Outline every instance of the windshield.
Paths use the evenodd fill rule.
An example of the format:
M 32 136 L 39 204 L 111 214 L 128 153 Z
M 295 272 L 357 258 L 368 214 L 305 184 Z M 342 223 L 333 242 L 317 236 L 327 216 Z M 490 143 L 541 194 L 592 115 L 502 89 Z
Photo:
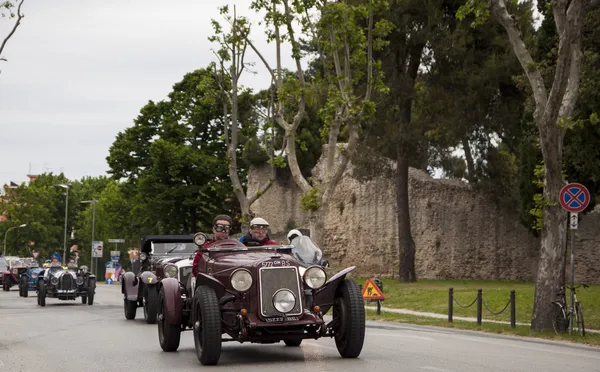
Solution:
M 198 247 L 192 242 L 187 242 L 165 243 L 156 243 L 152 242 L 152 254 L 155 255 L 185 255 L 195 253 Z
M 322 255 L 322 251 L 318 248 L 308 236 L 301 236 L 293 239 L 291 243 L 294 247 L 293 251 L 295 255 L 301 259 L 304 263 L 309 264 L 313 264 L 318 263 L 321 259 Z
M 0 258 L 0 272 L 5 271 L 9 268 L 8 267 L 6 260 L 4 258 Z

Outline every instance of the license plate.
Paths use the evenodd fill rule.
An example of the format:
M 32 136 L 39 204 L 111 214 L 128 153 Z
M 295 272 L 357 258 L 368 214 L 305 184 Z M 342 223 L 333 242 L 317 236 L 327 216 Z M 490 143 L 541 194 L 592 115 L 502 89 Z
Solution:
M 287 317 L 284 319 L 283 317 L 267 318 L 266 319 L 267 322 L 283 322 L 284 320 L 291 321 L 295 321 L 299 320 L 299 317 L 295 316 L 289 316 L 291 317 Z

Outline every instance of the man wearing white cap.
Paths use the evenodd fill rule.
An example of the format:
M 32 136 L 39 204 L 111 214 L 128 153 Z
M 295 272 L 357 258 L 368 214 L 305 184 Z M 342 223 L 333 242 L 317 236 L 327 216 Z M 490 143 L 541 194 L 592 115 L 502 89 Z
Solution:
M 272 245 L 281 245 L 274 241 L 269 239 L 267 232 L 269 224 L 265 219 L 259 217 L 255 217 L 250 223 L 250 228 L 248 233 L 242 237 L 241 242 L 245 245 L 257 245 L 261 246 Z

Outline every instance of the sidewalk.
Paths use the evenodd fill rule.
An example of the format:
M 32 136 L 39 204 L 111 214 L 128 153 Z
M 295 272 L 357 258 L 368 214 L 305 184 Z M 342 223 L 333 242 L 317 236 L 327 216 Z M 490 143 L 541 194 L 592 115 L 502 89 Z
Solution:
M 418 316 L 423 317 L 427 317 L 441 319 L 448 319 L 448 314 L 443 314 L 426 312 L 422 312 L 405 309 L 390 308 L 381 306 L 381 312 L 389 312 L 401 314 Z M 457 320 L 471 322 L 475 322 L 478 320 L 474 317 L 468 317 L 452 316 L 453 320 Z M 502 321 L 486 319 L 482 319 L 482 323 L 490 323 L 505 324 L 510 325 L 510 322 L 506 321 Z M 600 330 L 595 330 L 586 328 L 585 331 L 591 333 L 595 333 L 600 334 Z M 365 306 L 365 309 L 372 310 L 377 310 L 377 306 Z M 531 323 L 521 323 L 517 322 L 516 325 L 527 326 Z

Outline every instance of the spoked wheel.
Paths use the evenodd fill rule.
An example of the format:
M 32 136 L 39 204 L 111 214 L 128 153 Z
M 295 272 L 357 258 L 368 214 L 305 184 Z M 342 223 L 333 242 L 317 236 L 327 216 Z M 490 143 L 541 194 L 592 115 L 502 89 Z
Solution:
M 344 358 L 355 358 L 360 355 L 364 343 L 365 331 L 365 316 L 364 303 L 359 286 L 354 281 L 346 279 L 339 285 L 333 307 L 333 318 L 338 320 L 334 332 L 335 343 L 339 353 Z
M 166 314 L 164 287 L 159 291 L 158 302 L 158 311 L 157 318 L 159 339 L 159 343 L 162 349 L 167 352 L 176 351 L 180 344 L 181 329 L 179 325 L 172 325 L 167 323 Z
M 581 304 L 576 302 L 576 315 L 578 331 L 580 335 L 580 336 L 584 337 L 585 335 L 584 317 L 583 314 L 582 306 Z
M 198 358 L 202 365 L 216 365 L 220 359 L 221 349 L 221 337 L 222 333 L 221 328 L 221 317 L 218 299 L 214 290 L 207 286 L 201 286 L 196 289 L 194 297 L 193 316 L 193 331 L 195 347 Z
M 38 305 L 42 306 L 43 308 L 46 304 L 46 293 L 45 282 L 42 280 L 40 280 L 38 284 L 39 289 L 38 290 Z
M 569 328 L 569 321 L 565 310 L 562 306 L 557 303 L 554 303 L 555 307 L 554 306 L 553 325 L 554 332 L 558 334 L 563 334 L 567 332 Z
M 156 287 L 152 286 L 153 287 L 148 287 L 145 291 L 145 295 L 143 298 L 143 303 L 144 317 L 147 324 L 156 324 L 158 301 L 158 295 Z

